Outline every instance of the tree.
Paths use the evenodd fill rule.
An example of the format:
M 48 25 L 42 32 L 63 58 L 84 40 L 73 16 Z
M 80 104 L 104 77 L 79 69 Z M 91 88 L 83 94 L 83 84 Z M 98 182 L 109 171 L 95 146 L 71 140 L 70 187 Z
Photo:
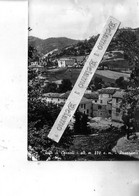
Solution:
M 137 38 L 135 31 L 133 31 L 129 28 L 121 28 L 123 29 L 119 29 L 113 39 L 108 48 L 108 51 L 117 50 L 123 50 L 124 52 L 124 54 L 126 58 L 129 62 L 132 67 L 134 63 L 134 59 L 135 61 L 136 57 L 139 57 L 138 50 L 139 44 L 139 40 Z
M 35 61 L 39 61 L 39 58 L 40 56 L 36 48 L 30 45 L 28 47 L 28 64 L 30 64 L 30 63 Z
M 131 132 L 136 132 L 137 130 L 136 126 L 135 113 L 137 106 L 139 98 L 139 43 L 136 36 L 134 32 L 131 32 L 133 33 L 126 31 L 128 32 L 122 32 L 121 41 L 125 41 L 123 43 L 123 47 L 126 52 L 127 52 L 130 63 L 132 66 L 133 67 L 132 72 L 130 78 L 130 82 L 129 80 L 127 91 L 126 89 L 126 94 L 123 100 L 122 104 L 123 110 L 123 114 L 122 118 L 124 122 L 124 127 L 127 133 L 127 137 L 129 140 L 129 135 L 133 133 Z
M 101 79 L 103 78 L 97 77 L 94 78 L 94 83 L 95 89 L 93 90 L 97 90 L 102 88 L 104 84 L 103 80 Z
M 64 133 L 59 143 L 57 143 L 49 139 L 47 136 L 57 117 L 61 109 L 60 107 L 55 105 L 51 103 L 47 105 L 40 100 L 38 96 L 38 93 L 34 93 L 33 96 L 29 95 L 28 108 L 28 146 L 32 146 L 31 147 L 37 154 L 38 160 L 46 159 L 50 156 L 45 152 L 52 151 L 51 156 L 53 156 L 53 160 L 54 159 L 56 152 L 61 148 L 68 148 L 72 144 L 73 138 L 72 130 L 68 127 L 67 128 Z
M 78 135 L 83 134 L 83 135 L 90 134 L 91 133 L 91 129 L 89 128 L 87 123 L 88 121 L 88 116 L 87 115 L 82 113 L 77 110 L 74 116 L 75 118 L 74 129 L 74 133 Z
M 124 82 L 124 77 L 119 77 L 119 78 L 115 80 L 117 81 L 115 81 L 118 87 L 121 87 L 122 85 L 123 80 Z
M 81 133 L 81 129 L 80 131 L 81 127 L 81 114 L 78 110 L 75 112 L 74 119 L 75 117 L 74 128 L 74 133 L 78 135 L 79 134 Z
M 122 118 L 124 122 L 125 128 L 125 129 L 127 132 L 127 137 L 129 140 L 129 135 L 136 131 L 135 126 L 135 111 L 137 104 L 137 103 L 139 99 L 139 89 L 138 91 L 132 90 L 131 90 L 127 92 L 122 102 L 123 114 Z
M 38 160 L 48 160 L 46 159 L 55 160 L 57 156 L 61 159 L 65 159 L 64 158 L 61 154 L 56 155 L 59 151 L 59 149 L 68 148 L 72 144 L 73 140 L 73 135 L 72 131 L 68 126 L 64 133 L 59 143 L 57 143 L 48 138 L 47 136 L 59 113 L 61 109 L 60 107 L 53 104 L 46 104 L 46 103 L 42 101 L 42 89 L 40 83 L 40 81 L 36 78 L 37 74 L 37 73 L 30 69 L 28 71 L 28 150 L 32 156 L 34 155 L 37 159 Z M 33 56 L 30 56 L 32 62 L 32 60 Z
M 48 83 L 48 85 L 46 85 L 43 89 L 43 93 L 53 92 L 53 93 L 57 92 L 57 85 L 56 84 L 51 82 L 52 83 Z
M 118 77 L 120 78 L 116 79 L 115 84 L 116 82 L 117 86 L 121 88 L 122 89 L 126 89 L 128 85 L 128 81 L 124 80 L 124 77 Z
M 84 133 L 86 136 L 86 134 L 90 134 L 91 133 L 91 129 L 89 128 L 87 122 L 88 124 L 88 117 L 85 113 L 84 115 L 83 113 L 81 121 L 81 125 L 82 133 Z
M 72 89 L 72 84 L 70 80 L 71 79 L 63 79 L 61 85 L 60 83 L 59 90 L 58 88 L 59 93 L 64 93 Z

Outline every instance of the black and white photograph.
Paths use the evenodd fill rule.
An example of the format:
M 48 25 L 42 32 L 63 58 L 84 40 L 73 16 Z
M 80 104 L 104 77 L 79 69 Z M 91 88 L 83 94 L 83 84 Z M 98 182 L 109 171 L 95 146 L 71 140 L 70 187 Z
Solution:
M 139 10 L 139 2 L 136 0 L 41 0 L 29 0 L 28 14 L 29 18 L 28 27 L 28 103 L 27 157 L 28 161 L 139 161 Z M 100 59 L 96 68 L 88 67 L 87 75 L 81 76 L 93 53 L 100 39 L 99 51 L 96 56 Z M 115 24 L 110 21 L 111 26 L 105 26 L 109 18 L 119 22 L 117 28 L 112 36 L 109 44 L 105 47 L 106 38 L 110 36 Z M 81 80 L 80 85 L 81 91 L 74 94 L 79 79 Z M 60 137 L 57 141 L 53 138 L 51 133 L 55 131 L 55 137 L 58 137 L 60 130 L 63 130 Z M 71 99 L 70 106 L 66 109 L 67 113 L 64 115 L 64 109 Z M 60 121 L 56 130 L 56 124 L 59 118 L 64 119 Z M 76 101 L 76 108 L 74 111 L 72 102 Z M 68 118 L 70 118 L 67 126 L 64 124 Z
M 91 0 L 64 0 L 11 0 L 4 1 L 0 0 L 0 55 L 1 59 L 0 82 L 0 183 L 0 195 L 4 196 L 47 195 L 69 196 L 73 195 L 88 196 L 137 196 L 139 192 L 139 177 L 138 144 L 138 54 L 139 0 Z

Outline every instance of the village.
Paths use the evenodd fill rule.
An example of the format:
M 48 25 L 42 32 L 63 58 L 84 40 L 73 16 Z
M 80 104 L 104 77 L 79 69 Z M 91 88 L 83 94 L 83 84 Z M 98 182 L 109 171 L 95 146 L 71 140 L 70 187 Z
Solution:
M 96 73 L 97 75 L 88 87 L 78 107 L 77 111 L 87 116 L 87 127 L 91 130 L 89 138 L 96 137 L 100 137 L 99 135 L 106 132 L 110 130 L 112 135 L 117 130 L 122 130 L 124 126 L 123 117 L 123 111 L 122 102 L 126 94 L 127 84 L 129 80 L 131 69 L 124 58 L 124 51 L 112 51 L 110 52 L 106 52 L 100 64 Z M 84 64 L 88 57 L 88 55 L 72 57 L 72 56 L 69 57 L 53 58 L 53 52 L 48 54 L 42 57 L 38 61 L 30 63 L 29 69 L 35 72 L 36 76 L 34 81 L 39 84 L 41 90 L 38 99 L 44 104 L 49 107 L 51 104 L 56 106 L 62 109 L 77 79 Z M 79 156 L 86 156 L 86 152 L 90 148 L 88 145 L 88 141 L 91 141 L 84 134 L 80 136 L 77 133 L 74 140 L 75 145 L 70 147 L 70 151 L 67 152 L 67 150 L 62 151 L 65 156 L 70 154 L 72 152 L 74 152 L 75 159 L 81 160 L 77 155 L 80 148 L 82 149 Z M 116 152 L 115 147 L 116 143 L 112 139 L 113 143 L 111 148 L 108 149 L 109 143 L 104 148 L 105 142 L 102 145 L 106 152 L 111 154 Z M 100 147 L 96 146 L 94 151 L 89 153 L 94 156 L 100 156 L 103 150 L 99 151 Z M 76 120 L 74 115 L 69 125 L 74 129 L 74 124 Z M 30 80 L 28 85 L 32 86 L 33 84 L 32 80 Z M 131 134 L 131 138 L 138 137 L 133 134 Z M 138 157 L 138 155 L 132 155 L 133 159 Z M 85 147 L 81 145 L 86 143 Z M 44 154 L 50 154 L 48 151 Z M 121 80 L 121 84 L 117 82 Z M 84 128 L 86 129 L 86 135 L 88 128 Z M 120 133 L 122 138 L 123 133 Z M 138 110 L 136 114 L 138 117 Z M 116 135 L 117 139 L 120 137 Z M 51 66 L 47 66 L 51 63 Z M 119 66 L 115 66 L 116 63 Z M 122 149 L 120 147 L 119 151 Z
M 138 29 L 121 29 L 114 37 L 111 43 L 103 57 L 81 100 L 76 111 L 66 129 L 59 143 L 56 143 L 47 137 L 58 115 L 62 109 L 71 92 L 84 65 L 87 60 L 93 46 L 94 46 L 98 36 L 92 36 L 89 40 L 80 41 L 60 49 L 55 48 L 50 50 L 44 54 L 39 49 L 39 51 L 33 45 L 29 45 L 28 74 L 28 93 L 29 97 L 28 102 L 28 127 L 28 151 L 30 154 L 30 160 L 32 160 L 32 154 L 38 160 L 138 160 L 139 158 L 138 147 L 139 139 L 139 100 L 138 91 L 139 71 L 137 67 L 138 62 L 137 57 L 138 54 L 135 47 L 132 47 L 132 42 L 137 39 L 136 33 Z M 67 43 L 68 38 L 56 38 L 61 42 L 64 40 L 63 44 Z M 52 47 L 56 39 L 51 37 Z M 127 44 L 131 49 L 126 48 Z
M 113 122 L 117 122 L 117 125 L 122 125 L 122 115 L 121 104 L 123 97 L 125 93 L 125 90 L 118 87 L 114 87 L 110 86 L 108 87 L 99 89 L 95 91 L 94 91 L 87 89 L 79 105 L 78 110 L 83 113 L 87 115 L 93 120 L 98 122 L 101 118 L 102 120 L 108 122 L 105 124 L 113 124 Z M 50 76 L 50 81 L 48 78 L 45 73 L 46 72 L 50 72 L 55 74 L 56 75 L 58 71 L 62 71 L 62 67 L 63 69 L 63 73 L 66 68 L 66 73 L 68 69 L 72 72 L 71 69 L 77 70 L 81 67 L 82 67 L 88 57 L 88 55 L 86 56 L 82 56 L 61 58 L 57 59 L 57 67 L 52 66 L 48 69 L 46 68 L 47 66 L 47 61 L 49 60 L 44 60 L 47 56 L 48 55 L 44 55 L 39 62 L 40 63 L 36 62 L 31 63 L 30 68 L 34 70 L 38 73 L 38 80 L 42 82 L 42 87 L 47 86 L 50 82 L 57 85 L 57 89 L 62 82 L 62 78 L 61 80 L 56 80 L 52 81 Z M 103 59 L 101 64 L 98 69 L 98 70 L 102 70 L 106 72 L 113 71 L 115 67 L 109 68 L 105 63 L 105 67 L 102 63 L 112 61 L 115 57 L 119 64 L 119 62 L 123 61 L 123 62 L 122 66 L 118 69 L 122 72 L 116 77 L 125 76 L 126 80 L 128 80 L 130 70 L 128 66 L 123 67 L 123 64 L 127 64 L 124 59 L 124 52 L 122 51 L 114 51 L 112 52 L 106 52 Z M 57 105 L 63 106 L 70 93 L 70 91 L 66 91 L 68 92 L 62 93 L 48 92 L 43 94 L 41 99 L 47 103 L 53 103 Z M 69 72 L 68 71 L 68 76 L 69 80 L 72 76 L 72 73 Z M 56 60 L 51 61 L 55 63 Z M 115 72 L 116 76 L 117 72 Z

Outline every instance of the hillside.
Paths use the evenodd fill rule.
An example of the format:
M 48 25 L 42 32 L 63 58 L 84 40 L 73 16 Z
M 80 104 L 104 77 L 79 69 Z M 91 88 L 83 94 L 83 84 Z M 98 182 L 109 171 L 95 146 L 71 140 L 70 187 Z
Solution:
M 78 43 L 79 40 L 76 40 L 64 37 L 55 38 L 41 39 L 36 37 L 30 36 L 29 35 L 28 41 L 29 45 L 30 45 L 36 48 L 39 53 L 46 54 L 51 51 L 55 49 L 58 49 L 59 50 L 74 44 Z
M 37 50 L 45 65 L 47 67 L 57 66 L 57 59 L 65 57 L 68 57 L 76 59 L 77 63 L 79 63 L 78 62 L 77 58 L 83 56 L 84 58 L 89 55 L 93 47 L 94 46 L 99 35 L 95 36 L 92 36 L 90 39 L 86 40 L 78 41 L 80 40 L 75 40 L 63 37 L 57 38 L 49 38 L 44 40 L 35 37 L 29 36 L 29 46 L 34 46 Z M 123 71 L 131 70 L 134 65 L 134 58 L 139 59 L 139 28 L 134 29 L 130 28 L 122 28 L 117 31 L 110 44 L 99 66 L 99 69 L 105 69 L 105 68 L 118 71 L 124 70 Z M 83 66 L 85 62 L 81 62 L 80 61 L 79 66 Z M 49 59 L 48 57 L 49 54 Z
M 118 30 L 112 40 L 107 50 L 107 52 L 114 51 L 123 51 L 125 55 L 125 57 L 129 59 L 129 54 L 128 47 L 127 43 L 128 44 L 132 43 L 133 45 L 138 44 L 139 46 L 139 28 L 134 29 L 130 28 L 122 28 Z M 62 51 L 60 51 L 57 57 L 68 56 L 77 56 L 86 55 L 90 54 L 91 51 L 94 46 L 99 35 L 95 35 L 97 36 L 92 36 L 91 38 L 87 40 L 79 41 L 78 43 L 71 47 L 63 48 Z
M 28 41 L 29 45 L 34 46 L 38 51 L 38 52 L 43 54 L 44 55 L 51 51 L 55 49 L 58 49 L 58 56 L 60 57 L 64 55 L 76 55 L 74 56 L 86 55 L 90 53 L 99 35 L 94 36 L 94 34 L 90 39 L 86 40 L 76 40 L 64 37 L 59 37 L 55 38 L 55 37 L 45 39 L 41 39 L 33 36 L 29 36 Z M 121 34 L 124 33 L 126 37 L 127 32 L 129 37 L 127 38 L 132 39 L 135 34 L 138 44 L 139 42 L 139 28 L 131 29 L 133 28 L 122 28 L 118 30 L 108 48 L 107 51 L 120 50 L 124 50 L 123 45 L 119 45 L 119 42 L 121 38 Z M 124 40 L 121 41 L 124 42 Z M 133 42 L 135 41 L 133 40 L 132 40 Z

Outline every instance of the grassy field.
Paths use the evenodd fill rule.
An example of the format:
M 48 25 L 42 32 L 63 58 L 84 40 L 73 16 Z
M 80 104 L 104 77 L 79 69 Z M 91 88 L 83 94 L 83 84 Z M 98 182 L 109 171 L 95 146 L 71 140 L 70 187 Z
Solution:
M 113 71 L 107 70 L 97 70 L 97 72 L 96 73 L 101 76 L 103 76 L 107 78 L 109 78 L 115 80 L 119 78 L 120 77 L 129 78 L 130 74 L 128 74 L 120 72 Z
M 81 71 L 81 68 L 68 68 L 66 69 L 59 70 L 55 70 L 49 71 L 46 75 L 48 80 L 54 81 L 59 80 L 66 79 L 70 79 L 74 85 L 74 83 L 75 83 Z M 113 71 L 107 70 L 97 70 L 93 78 L 94 79 L 96 77 L 101 77 L 105 83 L 106 82 L 114 83 L 116 79 L 117 79 L 122 76 L 125 78 L 127 78 L 131 75 L 129 74 L 128 74 L 120 72 Z

